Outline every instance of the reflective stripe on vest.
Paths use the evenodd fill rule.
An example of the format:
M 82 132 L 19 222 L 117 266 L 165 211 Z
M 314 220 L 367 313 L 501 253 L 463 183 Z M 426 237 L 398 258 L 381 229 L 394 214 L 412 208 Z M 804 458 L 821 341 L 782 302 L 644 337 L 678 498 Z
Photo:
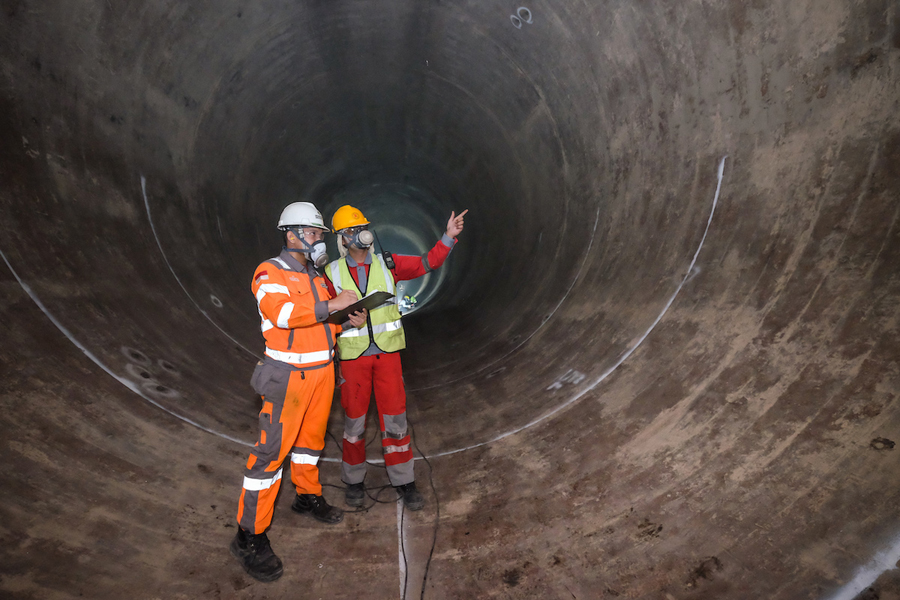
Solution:
M 378 325 L 374 325 L 372 329 L 374 335 L 390 331 L 394 331 L 402 328 L 402 324 L 400 320 L 392 322 Z M 367 337 L 368 332 L 367 328 L 352 328 L 342 332 L 340 337 L 356 337 L 366 335 Z
M 307 353 L 295 353 L 279 351 L 266 347 L 265 354 L 276 360 L 302 366 L 302 365 L 326 361 L 330 360 L 333 356 L 330 350 Z
M 363 354 L 369 347 L 370 327 L 372 338 L 378 348 L 384 352 L 396 352 L 406 347 L 400 312 L 394 299 L 370 311 L 366 327 L 349 329 L 338 335 L 337 346 L 342 360 L 354 360 Z M 395 293 L 393 278 L 386 266 L 380 254 L 375 254 L 369 269 L 367 292 L 382 291 Z M 328 268 L 335 289 L 338 294 L 344 289 L 360 291 L 350 272 L 346 257 L 333 262 Z
M 341 276 L 341 269 L 342 263 L 346 267 L 349 274 L 349 265 L 346 265 L 346 257 L 331 263 L 328 268 L 330 272 L 332 283 L 336 290 L 336 294 L 340 294 L 345 288 L 354 289 L 359 289 L 351 277 L 350 286 L 344 286 Z M 393 294 L 395 293 L 394 286 L 393 277 L 385 277 L 385 288 L 383 291 Z M 377 259 L 383 268 L 383 272 L 388 272 L 387 268 L 380 254 L 373 254 Z M 371 290 L 371 285 L 367 285 L 367 290 Z M 369 277 L 371 277 L 371 265 L 370 272 Z

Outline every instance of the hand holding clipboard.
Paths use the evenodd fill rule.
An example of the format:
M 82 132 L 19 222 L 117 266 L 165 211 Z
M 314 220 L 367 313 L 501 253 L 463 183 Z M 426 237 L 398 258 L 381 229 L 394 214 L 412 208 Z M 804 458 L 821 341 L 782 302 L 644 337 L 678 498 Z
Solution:
M 370 311 L 380 306 L 395 297 L 394 295 L 387 292 L 376 291 L 370 294 L 353 304 L 343 309 L 331 313 L 327 319 L 328 323 L 341 324 L 348 320 L 350 315 L 363 309 Z

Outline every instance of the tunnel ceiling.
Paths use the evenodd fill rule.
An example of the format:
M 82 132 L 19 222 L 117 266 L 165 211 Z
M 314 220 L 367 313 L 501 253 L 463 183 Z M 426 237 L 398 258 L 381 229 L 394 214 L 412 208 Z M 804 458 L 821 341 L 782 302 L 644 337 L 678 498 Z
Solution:
M 126 584 L 165 597 L 259 597 L 223 554 L 245 448 L 254 441 L 257 403 L 247 381 L 263 346 L 248 280 L 255 266 L 281 248 L 275 221 L 285 203 L 311 199 L 327 216 L 351 198 L 380 226 L 439 234 L 451 212 L 469 209 L 464 230 L 426 307 L 404 319 L 411 346 L 403 355 L 414 435 L 441 505 L 426 597 L 818 598 L 850 591 L 859 569 L 874 560 L 886 570 L 899 526 L 895 518 L 900 340 L 898 321 L 900 245 L 900 9 L 892 2 L 543 2 L 525 5 L 445 1 L 217 2 L 0 0 L 0 239 L 4 333 L 0 354 L 4 406 L 3 539 L 9 539 L 0 590 L 19 598 L 75 596 L 92 580 L 98 597 L 111 597 Z M 277 585 L 305 582 L 325 596 L 373 589 L 361 575 L 347 577 L 352 560 L 363 560 L 385 598 L 396 598 L 396 524 L 378 508 L 338 532 L 291 528 L 276 518 L 282 545 L 326 547 L 323 577 L 313 582 L 298 568 Z M 429 517 L 411 525 L 419 537 L 431 535 Z M 422 587 L 424 558 L 408 568 Z M 336 412 L 328 431 L 341 436 Z

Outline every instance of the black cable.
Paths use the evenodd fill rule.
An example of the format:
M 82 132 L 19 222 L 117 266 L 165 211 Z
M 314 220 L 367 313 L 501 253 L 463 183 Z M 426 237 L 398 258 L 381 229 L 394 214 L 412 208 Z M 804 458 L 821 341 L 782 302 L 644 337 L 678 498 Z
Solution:
M 325 431 L 331 438 L 337 446 L 340 451 L 342 447 L 342 446 L 334 435 L 330 430 Z
M 429 481 L 435 500 L 435 517 L 432 542 L 424 573 L 420 596 L 420 600 L 424 599 L 428 574 L 430 568 L 430 564 L 436 547 L 436 539 L 439 525 L 440 515 L 440 503 L 436 488 L 433 479 L 433 468 L 425 453 L 422 452 L 416 441 L 416 437 L 412 435 L 413 431 L 412 427 L 412 423 L 408 420 L 413 443 L 416 449 L 422 457 L 428 467 Z
M 429 483 L 435 499 L 435 519 L 431 546 L 426 564 L 420 596 L 420 600 L 424 600 L 424 597 L 430 565 L 436 546 L 436 540 L 440 516 L 440 504 L 433 478 L 433 467 L 425 454 L 421 450 L 417 442 L 412 423 L 407 414 L 407 422 L 411 439 L 415 448 L 422 457 L 428 468 Z M 368 498 L 373 501 L 370 505 L 343 512 L 352 513 L 367 512 L 377 504 L 381 503 L 386 504 L 395 503 L 403 498 L 392 501 L 384 501 L 379 498 L 385 489 L 393 487 L 390 483 L 382 486 L 377 486 L 373 488 L 365 487 L 365 491 Z M 404 562 L 404 583 L 402 600 L 406 600 L 409 572 L 409 564 L 406 555 L 403 534 L 405 519 L 405 503 L 401 508 L 400 538 L 401 546 L 401 552 Z M 327 431 L 340 450 L 342 446 L 332 432 Z M 340 486 L 332 484 L 323 484 L 321 485 L 346 490 L 348 486 Z M 367 460 L 366 463 L 386 470 L 386 465 L 374 463 Z M 379 433 L 376 431 L 371 440 L 365 444 L 367 448 Z M 369 491 L 374 489 L 378 490 L 374 498 Z
M 381 500 L 380 496 L 385 489 L 394 487 L 389 483 L 381 486 L 369 487 L 365 487 L 366 496 L 373 502 L 370 505 L 356 508 L 353 510 L 345 510 L 344 513 L 352 513 L 367 512 L 377 504 L 391 504 L 397 502 L 394 500 Z M 326 483 L 322 483 L 321 485 L 347 491 L 348 485 L 339 485 Z M 341 445 L 333 433 L 327 430 L 326 432 L 340 449 Z M 366 464 L 379 468 L 386 469 L 386 465 L 371 462 L 367 460 Z M 375 497 L 369 492 L 372 490 L 377 490 Z M 376 432 L 373 439 L 379 434 Z
M 433 478 L 433 469 L 431 464 L 426 455 L 422 452 L 417 443 L 412 424 L 407 415 L 407 421 L 410 431 L 410 435 L 414 446 L 422 457 L 428 467 L 429 481 L 435 500 L 435 507 L 436 513 L 433 532 L 432 544 L 428 557 L 423 578 L 420 596 L 420 600 L 424 599 L 429 569 L 430 565 L 436 545 L 436 538 L 439 525 L 440 513 L 440 504 Z M 406 600 L 406 596 L 409 573 L 409 566 L 405 551 L 403 532 L 405 512 L 405 503 L 401 512 L 400 536 L 401 548 L 401 552 L 404 562 L 404 585 L 403 589 L 402 600 Z
M 367 512 L 377 504 L 390 504 L 395 502 L 391 501 L 380 500 L 381 493 L 388 488 L 392 488 L 391 484 L 387 484 L 382 486 L 377 486 L 373 488 L 366 488 L 366 494 L 372 503 L 367 506 L 358 507 L 351 510 L 344 510 L 345 513 L 358 513 Z M 322 483 L 322 487 L 329 487 L 346 491 L 348 486 L 344 485 L 339 485 L 326 483 Z M 371 490 L 379 490 L 374 497 L 368 492 Z
M 402 600 L 406 600 L 409 572 L 409 566 L 405 551 L 404 537 L 403 533 L 405 513 L 405 502 L 401 508 L 400 536 L 401 552 L 404 562 L 404 583 L 403 587 Z

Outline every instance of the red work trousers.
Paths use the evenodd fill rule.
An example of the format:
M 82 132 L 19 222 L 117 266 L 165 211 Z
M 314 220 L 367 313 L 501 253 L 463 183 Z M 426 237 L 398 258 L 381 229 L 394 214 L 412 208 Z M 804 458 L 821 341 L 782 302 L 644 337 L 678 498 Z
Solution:
M 263 406 L 259 416 L 259 440 L 252 451 L 246 466 L 237 517 L 240 526 L 251 533 L 257 534 L 265 531 L 271 523 L 275 499 L 280 485 L 283 463 L 290 453 L 291 459 L 291 477 L 298 494 L 310 494 L 321 495 L 317 463 L 324 447 L 324 437 L 334 391 L 334 369 L 332 363 L 321 368 L 303 371 L 278 368 L 266 363 L 258 367 L 254 377 L 254 386 L 263 397 Z
M 345 413 L 345 423 L 343 443 L 342 480 L 349 484 L 361 483 L 365 477 L 366 467 L 365 431 L 367 414 L 373 389 L 379 418 L 385 464 L 392 485 L 397 486 L 413 482 L 413 455 L 407 430 L 406 399 L 399 353 L 387 353 L 341 361 L 341 373 L 345 381 L 341 386 L 341 403 Z

